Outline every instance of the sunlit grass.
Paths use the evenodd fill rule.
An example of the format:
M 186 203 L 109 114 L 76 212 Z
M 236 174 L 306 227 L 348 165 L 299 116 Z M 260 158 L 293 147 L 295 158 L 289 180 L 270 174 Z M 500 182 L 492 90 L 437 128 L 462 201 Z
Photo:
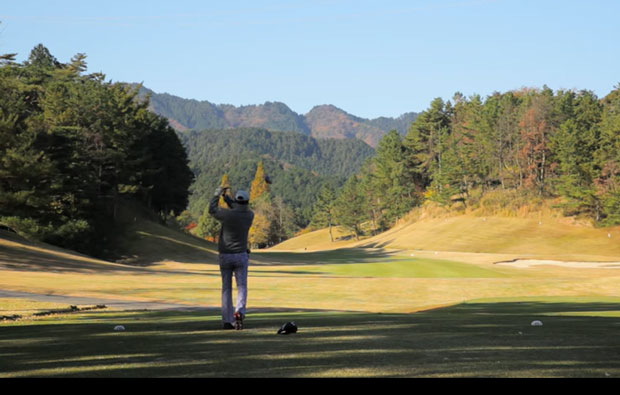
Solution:
M 0 298 L 0 316 L 11 316 L 15 315 L 31 317 L 35 314 L 51 310 L 56 310 L 65 309 L 69 307 L 67 304 L 37 301 L 24 299 L 8 298 Z

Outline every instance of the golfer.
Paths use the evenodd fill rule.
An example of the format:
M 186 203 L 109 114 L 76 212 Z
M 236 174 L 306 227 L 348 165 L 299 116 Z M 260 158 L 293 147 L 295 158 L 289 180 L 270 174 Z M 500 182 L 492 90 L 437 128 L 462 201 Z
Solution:
M 233 200 L 228 197 L 227 202 L 230 209 L 218 207 L 219 198 L 224 194 L 227 188 L 218 187 L 210 202 L 209 213 L 221 223 L 218 247 L 220 268 L 222 281 L 222 313 L 223 329 L 234 329 L 241 330 L 246 312 L 248 265 L 249 258 L 248 241 L 248 233 L 255 215 L 249 208 L 249 196 L 247 192 L 242 190 L 237 191 Z M 232 295 L 232 277 L 234 273 L 237 287 L 237 295 L 236 306 L 233 310 Z

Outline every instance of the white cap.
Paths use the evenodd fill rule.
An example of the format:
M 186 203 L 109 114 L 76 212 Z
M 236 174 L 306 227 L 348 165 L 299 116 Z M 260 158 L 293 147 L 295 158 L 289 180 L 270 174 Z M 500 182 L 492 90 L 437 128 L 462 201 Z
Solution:
M 241 202 L 248 202 L 249 200 L 249 195 L 246 191 L 242 190 L 238 190 L 235 195 L 235 200 Z

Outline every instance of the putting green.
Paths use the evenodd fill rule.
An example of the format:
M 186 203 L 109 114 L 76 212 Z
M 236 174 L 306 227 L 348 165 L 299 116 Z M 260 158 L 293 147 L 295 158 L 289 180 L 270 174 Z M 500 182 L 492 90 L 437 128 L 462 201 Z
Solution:
M 323 265 L 318 268 L 305 269 L 325 275 L 382 278 L 388 277 L 399 278 L 495 278 L 506 277 L 509 275 L 499 270 L 495 270 L 483 268 L 473 265 L 452 261 L 428 259 L 394 259 L 383 262 L 359 264 L 341 264 L 335 265 L 331 264 Z

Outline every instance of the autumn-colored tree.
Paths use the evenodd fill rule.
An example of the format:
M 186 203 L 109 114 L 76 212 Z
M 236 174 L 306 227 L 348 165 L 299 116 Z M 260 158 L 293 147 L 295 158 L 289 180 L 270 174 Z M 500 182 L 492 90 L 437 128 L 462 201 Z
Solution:
M 251 184 L 250 193 L 250 203 L 255 215 L 254 220 L 249 232 L 249 241 L 253 248 L 262 248 L 269 244 L 270 238 L 270 233 L 274 219 L 273 208 L 271 202 L 271 198 L 268 185 L 265 180 L 265 174 L 262 161 L 258 161 L 255 176 Z
M 225 188 L 227 188 L 225 192 L 225 195 L 232 199 L 232 193 L 230 189 L 230 185 L 229 178 L 227 174 L 224 174 L 221 179 L 220 182 L 220 187 Z M 224 196 L 221 196 L 218 203 L 219 207 L 224 208 L 229 208 L 224 199 Z
M 265 180 L 265 174 L 263 165 L 263 161 L 259 161 L 257 167 L 256 171 L 255 176 L 251 184 L 250 191 L 250 200 L 251 202 L 255 200 L 264 194 L 269 192 L 269 186 Z
M 551 107 L 547 96 L 537 95 L 532 98 L 531 103 L 523 115 L 519 123 L 523 145 L 520 155 L 525 164 L 524 171 L 524 186 L 536 189 L 541 196 L 546 192 L 546 183 L 549 170 L 551 165 L 550 156 L 549 141 L 551 134 L 551 126 L 550 121 Z
M 273 209 L 269 201 L 263 196 L 252 202 L 252 209 L 254 213 L 254 219 L 249 231 L 248 240 L 252 248 L 263 248 L 270 244 L 270 231 L 272 227 Z

